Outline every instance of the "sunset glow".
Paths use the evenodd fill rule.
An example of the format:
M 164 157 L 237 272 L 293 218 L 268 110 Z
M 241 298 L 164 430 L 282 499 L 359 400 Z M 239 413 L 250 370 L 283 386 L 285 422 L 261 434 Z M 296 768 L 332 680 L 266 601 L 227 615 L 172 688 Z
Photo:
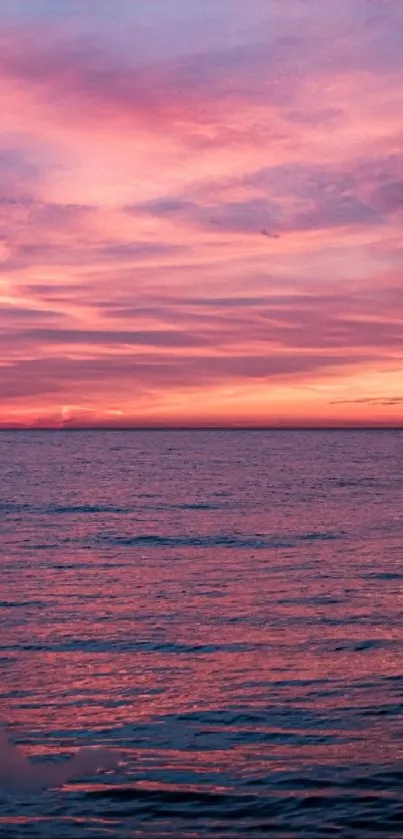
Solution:
M 115 4 L 101 0 L 2 0 L 0 15 L 0 422 L 1 426 L 318 425 L 403 425 L 403 52 L 403 5 L 401 0 L 341 0 L 337 3 L 301 0 L 225 0 L 206 5 L 192 0 L 116 0 Z

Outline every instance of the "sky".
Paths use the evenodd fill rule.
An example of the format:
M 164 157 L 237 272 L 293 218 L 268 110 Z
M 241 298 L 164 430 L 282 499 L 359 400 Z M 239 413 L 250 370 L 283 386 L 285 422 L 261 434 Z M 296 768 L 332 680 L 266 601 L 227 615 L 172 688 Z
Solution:
M 0 427 L 33 427 L 203 425 L 403 425 L 403 2 L 394 0 L 204 0 L 0 0 Z

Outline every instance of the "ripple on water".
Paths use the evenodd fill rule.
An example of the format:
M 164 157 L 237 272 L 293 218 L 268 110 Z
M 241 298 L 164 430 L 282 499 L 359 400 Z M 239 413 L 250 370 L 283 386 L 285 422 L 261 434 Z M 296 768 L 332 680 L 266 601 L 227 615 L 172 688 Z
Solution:
M 74 778 L 64 786 L 31 797 L 24 791 L 0 801 L 0 834 L 8 839 L 106 837 L 278 837 L 285 839 L 390 839 L 403 836 L 403 687 L 401 609 L 401 534 L 403 435 L 388 433 L 215 433 L 140 434 L 83 433 L 52 435 L 24 432 L 12 438 L 0 434 L 0 459 L 7 467 L 0 486 L 1 591 L 0 610 L 0 711 L 13 736 L 39 769 L 46 760 L 56 765 L 82 747 L 98 745 L 122 751 L 123 762 L 116 771 Z

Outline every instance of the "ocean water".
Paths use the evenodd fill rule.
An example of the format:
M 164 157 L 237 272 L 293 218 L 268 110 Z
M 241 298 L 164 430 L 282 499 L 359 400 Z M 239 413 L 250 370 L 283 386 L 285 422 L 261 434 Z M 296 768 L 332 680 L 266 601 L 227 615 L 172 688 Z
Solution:
M 62 764 L 62 759 L 87 745 L 120 750 L 121 764 L 114 770 L 71 777 L 65 784 L 32 793 L 20 775 L 12 792 L 0 792 L 0 835 L 8 839 L 62 837 L 280 837 L 289 839 L 403 837 L 403 432 L 397 431 L 220 431 L 52 432 L 0 432 L 0 717 L 39 777 Z M 9 751 L 2 749 L 0 767 L 7 780 Z

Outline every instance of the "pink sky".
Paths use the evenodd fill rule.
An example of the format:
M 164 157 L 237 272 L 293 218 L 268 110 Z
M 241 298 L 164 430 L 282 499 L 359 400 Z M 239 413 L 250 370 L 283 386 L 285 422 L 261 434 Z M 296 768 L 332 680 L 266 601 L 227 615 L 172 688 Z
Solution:
M 115 4 L 101 0 L 2 0 L 0 15 L 0 421 L 1 425 L 296 424 L 403 424 L 403 52 L 403 5 L 401 0 L 341 0 L 336 4 L 306 0 L 221 0 L 207 6 L 195 0 L 116 0 Z

